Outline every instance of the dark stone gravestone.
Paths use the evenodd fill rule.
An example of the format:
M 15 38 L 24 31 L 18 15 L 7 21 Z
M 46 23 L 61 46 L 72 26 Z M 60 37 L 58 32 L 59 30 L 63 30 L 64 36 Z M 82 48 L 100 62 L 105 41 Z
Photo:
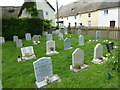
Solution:
M 110 52 L 110 51 L 114 49 L 114 42 L 113 42 L 106 44 L 106 45 L 108 52 L 109 54 Z

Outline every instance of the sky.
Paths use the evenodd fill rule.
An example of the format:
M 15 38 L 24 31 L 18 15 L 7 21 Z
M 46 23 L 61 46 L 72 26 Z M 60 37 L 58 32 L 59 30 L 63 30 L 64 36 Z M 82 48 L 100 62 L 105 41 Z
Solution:
M 0 6 L 21 6 L 24 2 L 24 0 L 0 0 Z M 57 6 L 61 7 L 61 5 L 65 5 L 71 2 L 78 1 L 76 0 L 58 0 L 59 5 Z M 56 0 L 47 0 L 52 6 L 56 9 Z M 41 1 L 42 1 L 43 0 L 41 0 Z

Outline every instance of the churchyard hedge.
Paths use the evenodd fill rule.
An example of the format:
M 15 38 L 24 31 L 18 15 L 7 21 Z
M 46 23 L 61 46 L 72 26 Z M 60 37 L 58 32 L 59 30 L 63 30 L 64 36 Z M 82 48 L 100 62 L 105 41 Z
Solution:
M 5 37 L 5 40 L 13 40 L 13 36 L 16 35 L 20 38 L 24 38 L 25 37 L 25 33 L 31 33 L 32 36 L 35 35 L 41 34 L 41 36 L 44 29 L 44 23 L 43 23 L 45 20 L 38 18 L 5 18 L 3 19 L 2 20 L 2 36 Z

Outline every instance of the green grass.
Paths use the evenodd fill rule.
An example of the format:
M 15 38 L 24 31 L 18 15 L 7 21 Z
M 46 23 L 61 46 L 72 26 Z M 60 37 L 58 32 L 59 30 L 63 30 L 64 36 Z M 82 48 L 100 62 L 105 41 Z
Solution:
M 35 81 L 35 76 L 33 66 L 33 62 L 42 57 L 51 57 L 52 59 L 53 73 L 58 75 L 61 79 L 61 82 L 58 82 L 47 86 L 47 88 L 117 88 L 118 86 L 118 72 L 114 71 L 107 67 L 105 63 L 103 64 L 98 65 L 91 62 L 93 58 L 94 50 L 94 48 L 98 42 L 94 42 L 88 43 L 87 42 L 89 39 L 94 40 L 95 38 L 91 36 L 85 36 L 85 46 L 79 46 L 78 43 L 78 36 L 74 34 L 68 34 L 69 35 L 65 35 L 64 38 L 68 37 L 71 35 L 71 43 L 73 47 L 73 49 L 64 51 L 63 40 L 58 40 L 58 37 L 54 35 L 53 38 L 54 41 L 55 39 L 56 47 L 56 51 L 60 52 L 58 53 L 60 54 L 51 55 L 49 56 L 45 55 L 46 51 L 46 38 L 47 37 L 43 36 L 40 38 L 41 44 L 36 46 L 32 44 L 32 41 L 27 41 L 23 40 L 24 47 L 33 45 L 34 50 L 35 54 L 37 58 L 38 59 L 29 60 L 22 62 L 17 63 L 17 58 L 18 54 L 22 55 L 21 54 L 20 48 L 16 48 L 15 44 L 13 41 L 5 42 L 7 43 L 3 44 L 2 51 L 3 49 L 2 58 L 2 77 L 3 87 L 6 88 L 36 88 Z M 82 48 L 80 49 L 84 50 L 84 59 L 86 65 L 87 63 L 90 67 L 77 73 L 70 71 L 70 66 L 72 63 L 72 54 L 76 48 Z M 113 73 L 112 74 L 112 78 L 109 80 L 106 79 L 106 76 L 107 72 Z M 103 55 L 104 53 L 104 55 L 108 52 L 104 43 L 100 43 L 103 45 L 104 49 Z M 114 41 L 116 46 L 117 44 L 118 46 L 118 42 L 119 41 L 107 39 L 110 41 Z M 104 40 L 103 38 L 100 42 L 103 40 Z

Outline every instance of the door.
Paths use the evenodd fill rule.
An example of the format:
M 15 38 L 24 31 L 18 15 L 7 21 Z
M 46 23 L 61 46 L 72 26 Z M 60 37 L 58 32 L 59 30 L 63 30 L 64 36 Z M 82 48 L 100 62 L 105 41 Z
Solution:
M 114 28 L 115 26 L 115 21 L 110 21 L 110 27 Z

